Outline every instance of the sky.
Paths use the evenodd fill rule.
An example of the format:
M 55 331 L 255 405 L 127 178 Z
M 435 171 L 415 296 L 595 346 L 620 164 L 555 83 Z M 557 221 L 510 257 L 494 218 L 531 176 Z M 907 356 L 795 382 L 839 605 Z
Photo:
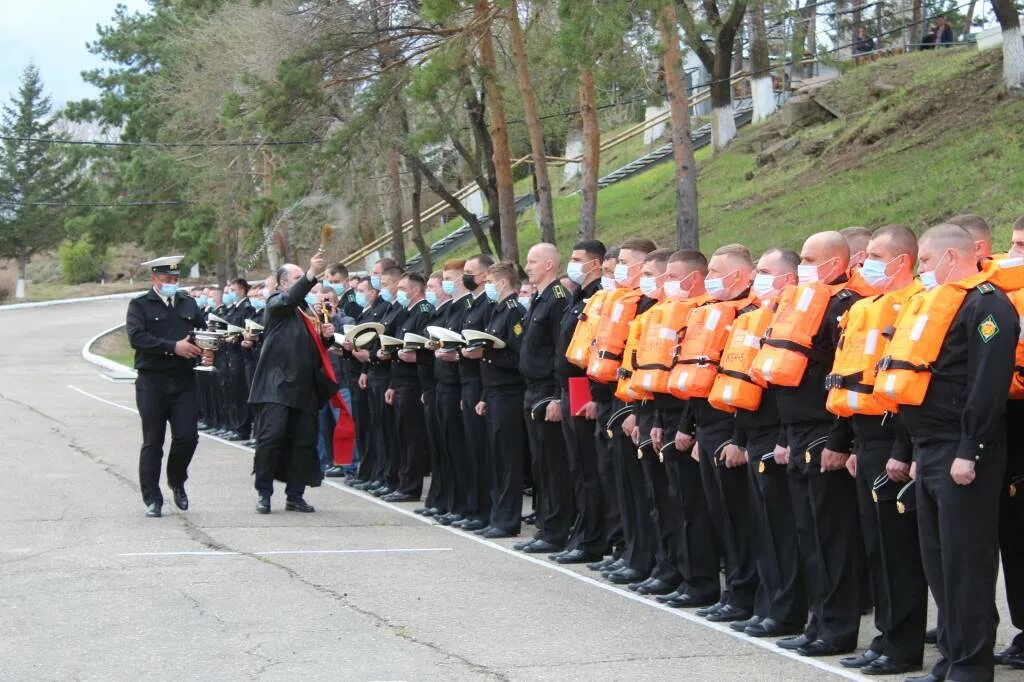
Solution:
M 28 63 L 34 62 L 40 70 L 46 93 L 50 95 L 56 109 L 68 101 L 95 96 L 99 92 L 83 81 L 79 73 L 102 65 L 101 60 L 87 51 L 86 43 L 96 40 L 96 24 L 110 24 L 118 0 L 22 0 L 3 3 L 3 16 L 0 20 L 0 98 L 6 103 L 17 90 L 20 76 Z M 149 5 L 143 0 L 119 0 L 132 11 L 146 11 Z

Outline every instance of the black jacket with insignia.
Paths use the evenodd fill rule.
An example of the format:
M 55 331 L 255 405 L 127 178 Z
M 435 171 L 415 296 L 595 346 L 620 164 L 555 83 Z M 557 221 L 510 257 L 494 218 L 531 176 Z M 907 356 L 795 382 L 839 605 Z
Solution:
M 179 357 L 174 352 L 176 343 L 190 335 L 195 329 L 204 329 L 206 325 L 203 315 L 194 299 L 183 293 L 174 294 L 172 308 L 155 290 L 151 289 L 147 293 L 132 299 L 127 310 L 126 329 L 131 346 L 135 351 L 134 367 L 139 371 L 191 372 L 196 363 L 192 360 Z
M 556 380 L 556 356 L 562 316 L 571 303 L 568 291 L 555 279 L 544 290 L 534 297 L 531 307 L 527 313 L 521 342 L 522 346 L 519 358 L 519 370 L 530 384 L 554 384 Z
M 426 327 L 431 325 L 434 317 L 434 307 L 422 299 L 410 308 L 394 334 L 396 338 L 403 339 L 408 332 L 422 336 L 426 336 Z M 416 363 L 408 363 L 398 359 L 396 353 L 395 358 L 391 363 L 391 377 L 390 388 L 421 387 L 419 364 L 426 361 L 426 357 L 418 353 Z
M 471 299 L 471 307 L 465 315 L 463 329 L 471 329 L 479 331 L 485 330 L 495 306 L 483 292 Z M 461 358 L 459 364 L 460 380 L 462 384 L 478 383 L 482 381 L 480 366 L 482 361 Z M 457 330 L 460 335 L 462 330 Z
M 481 378 L 485 395 L 490 389 L 524 389 L 524 381 L 519 369 L 520 352 L 523 338 L 523 309 L 518 303 L 516 295 L 512 294 L 493 306 L 493 311 L 484 331 L 504 341 L 506 345 L 503 349 L 487 348 L 480 363 Z
M 442 317 L 435 319 L 434 325 L 440 326 L 460 335 L 465 327 L 465 321 L 468 314 L 473 308 L 474 299 L 471 294 L 467 294 L 441 308 Z M 463 364 L 473 362 L 478 376 L 478 362 L 466 360 L 457 352 L 458 362 L 448 362 L 435 358 L 434 365 L 434 374 L 436 383 L 451 386 L 460 385 L 460 375 Z
M 398 331 L 403 324 L 408 313 L 408 309 L 394 302 L 384 304 L 388 306 L 379 322 L 385 327 L 384 334 L 392 337 L 399 338 Z M 375 375 L 390 374 L 392 360 L 379 360 L 376 352 L 382 348 L 378 337 L 368 348 L 370 355 L 368 366 L 368 373 Z

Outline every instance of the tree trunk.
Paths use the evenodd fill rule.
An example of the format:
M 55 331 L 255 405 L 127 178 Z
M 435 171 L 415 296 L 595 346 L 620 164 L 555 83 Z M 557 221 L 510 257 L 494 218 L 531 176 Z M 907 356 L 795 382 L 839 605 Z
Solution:
M 731 74 L 731 57 L 733 40 L 736 35 L 726 36 L 720 34 L 716 47 L 713 67 L 711 75 L 712 83 L 710 87 L 710 96 L 712 108 L 712 147 L 716 153 L 722 151 L 736 135 L 736 129 L 732 106 L 732 97 L 730 80 Z
M 580 211 L 578 233 L 579 239 L 594 239 L 596 234 L 596 222 L 597 200 L 600 159 L 600 134 L 596 106 L 596 90 L 593 70 L 584 67 L 579 74 L 579 91 L 581 115 L 583 127 L 583 166 Z
M 27 270 L 27 266 L 29 259 L 29 254 L 22 252 L 17 256 L 18 274 L 18 278 L 16 284 L 15 299 L 24 299 L 26 296 Z
M 262 151 L 262 162 L 263 166 L 262 183 L 262 194 L 269 202 L 272 192 L 272 170 L 269 152 L 264 148 Z M 277 240 L 271 237 L 267 242 L 266 249 L 266 254 L 270 271 L 272 273 L 276 272 L 281 265 L 281 254 Z
M 682 58 L 680 53 L 677 16 L 673 2 L 667 2 L 663 8 L 659 23 L 659 27 L 663 49 L 663 67 L 666 92 L 672 120 L 671 136 L 674 154 L 676 190 L 676 236 L 677 248 L 688 248 L 697 249 L 699 244 L 699 231 L 697 193 L 697 173 L 690 130 L 690 118 L 687 86 L 682 70 Z
M 1021 37 L 1019 18 L 1017 10 L 1013 0 L 992 0 L 992 5 L 1002 30 L 1003 74 L 1004 85 L 1008 90 L 1018 92 L 1024 87 L 1024 42 Z
M 965 18 L 965 25 L 961 40 L 966 42 L 968 38 L 973 20 L 977 0 L 971 0 Z
M 386 166 L 387 164 L 388 219 L 391 236 L 391 256 L 399 266 L 403 266 L 406 260 L 403 228 L 401 187 L 400 152 L 394 145 L 388 145 Z
M 501 223 L 501 258 L 518 264 L 519 260 L 514 185 L 511 167 L 511 159 L 503 97 L 497 78 L 498 71 L 489 21 L 481 27 L 479 47 L 485 89 L 489 102 L 491 125 L 491 133 L 494 149 L 493 157 L 497 184 L 498 203 Z M 490 10 L 488 0 L 477 0 L 475 7 L 475 18 L 482 23 Z
M 478 176 L 482 173 L 487 174 L 482 183 L 478 180 L 478 184 L 487 201 L 490 237 L 496 253 L 502 254 L 501 223 L 497 187 L 496 173 L 493 158 L 493 141 L 485 119 L 485 109 L 484 102 L 473 93 L 467 98 L 467 110 L 478 151 L 478 161 L 474 166 L 474 171 Z
M 753 106 L 753 123 L 762 122 L 776 111 L 776 102 L 771 71 L 764 4 L 764 0 L 752 0 L 749 17 L 751 29 L 751 76 L 750 81 Z
M 913 0 L 912 7 L 912 12 L 911 23 L 909 29 L 909 42 L 911 51 L 921 49 L 921 40 L 922 0 Z
M 524 37 L 518 14 L 518 2 L 511 0 L 507 14 L 512 46 L 512 54 L 516 69 L 518 86 L 522 99 L 524 118 L 529 136 L 535 181 L 536 211 L 542 241 L 552 243 L 556 241 L 553 213 L 552 195 L 542 123 L 539 117 L 535 93 L 530 78 Z
M 856 39 L 859 35 L 859 30 L 862 25 L 862 12 L 863 0 L 852 0 L 852 10 L 853 8 L 851 23 L 851 35 Z
M 427 165 L 416 155 L 406 152 L 406 158 L 426 182 L 428 187 L 452 208 L 469 226 L 475 237 L 482 253 L 492 253 L 478 218 L 458 199 L 448 191 Z
M 412 239 L 421 255 L 422 272 L 428 277 L 432 270 L 432 258 L 429 246 L 422 232 L 421 211 L 422 178 L 418 169 L 414 168 L 411 170 L 412 180 L 411 205 Z

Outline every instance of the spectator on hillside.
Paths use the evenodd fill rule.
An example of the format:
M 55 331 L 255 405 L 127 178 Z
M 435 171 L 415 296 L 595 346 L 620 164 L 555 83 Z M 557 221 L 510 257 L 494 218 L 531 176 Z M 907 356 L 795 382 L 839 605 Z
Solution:
M 951 47 L 954 41 L 954 36 L 952 28 L 943 15 L 939 15 L 937 19 L 937 24 L 935 42 L 936 47 Z
M 875 42 L 863 25 L 858 28 L 857 36 L 854 42 L 854 55 L 861 55 L 873 52 L 875 49 Z
M 929 26 L 928 31 L 921 40 L 920 50 L 927 50 L 934 49 L 937 36 L 937 30 L 935 26 Z

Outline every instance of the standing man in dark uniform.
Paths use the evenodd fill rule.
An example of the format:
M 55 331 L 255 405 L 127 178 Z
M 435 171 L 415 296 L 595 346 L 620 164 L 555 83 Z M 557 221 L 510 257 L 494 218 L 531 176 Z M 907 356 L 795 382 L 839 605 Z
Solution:
M 558 553 L 565 547 L 575 514 L 568 460 L 561 428 L 562 415 L 555 373 L 556 345 L 562 316 L 570 301 L 569 294 L 559 282 L 560 258 L 556 247 L 549 243 L 540 243 L 531 248 L 527 256 L 525 270 L 530 282 L 537 290 L 527 315 L 519 359 L 519 369 L 526 382 L 523 409 L 532 460 L 536 522 L 536 532 L 532 538 L 514 547 L 526 553 Z M 545 406 L 534 408 L 545 399 L 550 399 Z
M 517 300 L 518 280 L 516 265 L 504 261 L 489 268 L 485 285 L 486 296 L 495 306 L 484 332 L 504 341 L 505 347 L 463 351 L 464 358 L 481 360 L 482 398 L 476 405 L 477 415 L 486 415 L 492 464 L 491 495 L 492 504 L 489 527 L 478 533 L 483 537 L 493 539 L 519 535 L 521 525 L 523 486 L 524 429 L 522 419 L 522 408 L 525 386 L 519 370 L 519 359 L 523 330 L 523 312 Z
M 286 482 L 286 511 L 313 512 L 314 508 L 304 501 L 305 486 L 320 486 L 322 474 L 316 450 L 317 416 L 320 406 L 337 392 L 337 384 L 328 376 L 329 366 L 325 367 L 326 351 L 321 353 L 324 342 L 330 343 L 334 330 L 332 325 L 319 323 L 312 309 L 316 297 L 309 293 L 325 263 L 324 255 L 318 251 L 312 258 L 305 274 L 295 264 L 285 264 L 277 272 L 279 290 L 267 302 L 264 345 L 255 374 L 249 400 L 258 415 L 259 426 L 254 461 L 255 486 L 259 496 L 257 513 L 269 514 L 274 479 Z
M 250 386 L 246 378 L 244 356 L 240 343 L 242 339 L 238 336 L 232 336 L 225 349 L 227 359 L 229 412 L 232 416 L 228 432 L 224 436 L 228 441 L 248 440 L 251 433 L 251 418 L 247 403 L 247 399 Z M 250 285 L 245 279 L 239 278 L 229 282 L 229 288 L 225 318 L 231 324 L 244 328 L 246 320 L 252 318 L 255 312 L 248 298 Z
M 356 348 L 351 341 L 346 341 L 342 346 L 346 354 L 346 362 L 357 378 L 353 393 L 354 420 L 356 424 L 360 461 L 355 477 L 349 481 L 350 486 L 363 490 L 379 487 L 379 483 L 373 477 L 379 450 L 375 429 L 382 428 L 378 421 L 379 415 L 371 407 L 368 374 L 371 358 L 369 349 Z M 356 320 L 356 324 L 380 323 L 391 305 L 379 297 L 377 289 L 373 287 L 369 278 L 364 278 L 357 284 L 354 298 L 355 304 L 362 309 Z
M 920 406 L 901 405 L 900 412 L 915 444 L 917 514 L 924 571 L 941 617 L 937 646 L 941 655 L 930 673 L 919 680 L 992 680 L 994 673 L 993 651 L 996 626 L 995 594 L 998 563 L 998 516 L 1007 458 L 1004 415 L 1020 328 L 1017 314 L 1005 294 L 986 281 L 971 287 L 952 321 L 935 362 L 929 368 L 931 380 Z M 968 232 L 958 226 L 943 224 L 924 232 L 919 243 L 919 273 L 926 290 L 978 275 L 974 241 Z
M 387 397 L 391 382 L 392 358 L 390 353 L 385 351 L 378 337 L 370 347 L 369 376 L 369 397 L 371 410 L 376 410 L 373 417 L 376 454 L 373 480 L 379 483 L 376 488 L 367 488 L 368 492 L 378 497 L 391 494 L 398 487 L 398 450 L 396 417 L 394 407 Z M 399 267 L 389 267 L 382 271 L 380 276 L 381 286 L 378 296 L 390 305 L 380 322 L 385 328 L 384 334 L 395 338 L 409 311 L 397 301 L 398 285 L 405 273 Z
M 605 244 L 596 240 L 585 240 L 575 244 L 567 266 L 567 277 L 579 287 L 562 313 L 555 350 L 555 367 L 562 419 L 562 432 L 569 461 L 570 476 L 575 504 L 575 518 L 565 550 L 552 556 L 552 560 L 561 564 L 586 563 L 600 560 L 608 548 L 604 531 L 603 502 L 598 466 L 594 424 L 597 410 L 593 400 L 578 408 L 579 414 L 572 412 L 570 381 L 589 383 L 585 371 L 568 361 L 566 354 L 587 300 L 600 290 L 602 266 L 606 253 Z
M 393 492 L 381 498 L 388 502 L 402 502 L 419 501 L 422 493 L 423 480 L 429 469 L 430 447 L 419 367 L 420 356 L 416 351 L 399 350 L 391 366 L 391 380 L 386 400 L 394 407 L 397 432 L 397 449 L 394 454 L 399 483 Z M 409 333 L 423 336 L 432 320 L 434 308 L 424 300 L 426 280 L 419 272 L 408 273 L 400 280 L 396 296 L 396 303 L 407 311 L 395 334 L 396 338 L 402 339 Z
M 136 401 L 142 424 L 143 438 L 139 467 L 140 485 L 147 517 L 161 517 L 163 498 L 159 483 L 166 425 L 170 423 L 172 438 L 167 465 L 167 480 L 176 505 L 184 511 L 189 507 L 184 487 L 188 467 L 198 443 L 198 400 L 194 365 L 203 352 L 189 338 L 192 330 L 204 328 L 202 315 L 195 301 L 183 292 L 178 293 L 179 265 L 182 255 L 152 260 L 142 264 L 151 268 L 151 291 L 130 301 L 125 329 L 135 353 L 136 383 Z
M 448 513 L 453 505 L 453 475 L 449 454 L 444 448 L 438 401 L 438 383 L 437 370 L 439 361 L 435 356 L 436 343 L 432 343 L 417 352 L 417 367 L 421 384 L 431 452 L 430 470 L 431 482 L 422 507 L 415 509 L 415 513 L 423 514 L 429 510 L 437 510 L 427 515 L 433 516 Z M 434 309 L 427 326 L 444 326 L 453 308 L 451 299 L 442 286 L 442 272 L 438 271 L 431 274 L 427 281 L 425 299 Z M 422 336 L 431 337 L 427 331 Z M 444 371 L 449 368 L 440 368 Z

